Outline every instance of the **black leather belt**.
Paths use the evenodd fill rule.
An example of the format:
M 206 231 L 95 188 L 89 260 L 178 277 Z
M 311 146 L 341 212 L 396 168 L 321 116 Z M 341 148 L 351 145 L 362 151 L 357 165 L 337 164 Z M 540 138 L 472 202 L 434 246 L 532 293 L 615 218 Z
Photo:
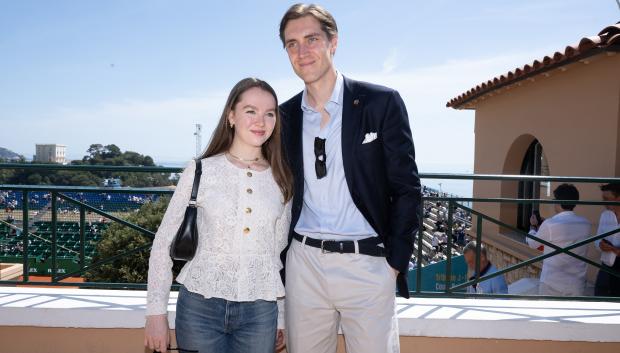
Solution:
M 311 238 L 306 236 L 305 245 L 306 245 L 321 249 L 323 253 L 355 253 L 355 241 L 349 241 L 325 240 Z M 367 238 L 357 241 L 358 245 L 358 253 L 366 255 L 380 257 L 385 257 L 386 253 L 385 249 L 377 245 L 381 243 L 379 237 L 370 237 L 372 238 Z M 300 242 L 303 242 L 304 236 L 294 232 L 293 238 Z

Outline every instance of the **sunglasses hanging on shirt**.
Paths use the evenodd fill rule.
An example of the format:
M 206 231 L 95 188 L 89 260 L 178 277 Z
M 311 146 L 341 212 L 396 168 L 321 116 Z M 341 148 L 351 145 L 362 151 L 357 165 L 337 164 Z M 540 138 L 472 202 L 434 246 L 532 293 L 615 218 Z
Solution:
M 318 179 L 325 177 L 327 173 L 326 162 L 326 154 L 325 147 L 326 139 L 318 138 L 320 137 L 315 137 L 314 144 L 314 151 L 316 159 L 315 162 L 315 170 L 317 178 Z

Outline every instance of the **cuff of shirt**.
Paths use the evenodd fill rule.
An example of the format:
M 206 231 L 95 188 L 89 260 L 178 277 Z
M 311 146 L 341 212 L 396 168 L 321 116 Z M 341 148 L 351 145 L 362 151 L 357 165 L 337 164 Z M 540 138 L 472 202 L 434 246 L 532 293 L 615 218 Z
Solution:
M 283 298 L 278 298 L 277 301 L 278 312 L 277 323 L 277 329 L 285 329 L 285 308 L 284 310 L 285 299 Z

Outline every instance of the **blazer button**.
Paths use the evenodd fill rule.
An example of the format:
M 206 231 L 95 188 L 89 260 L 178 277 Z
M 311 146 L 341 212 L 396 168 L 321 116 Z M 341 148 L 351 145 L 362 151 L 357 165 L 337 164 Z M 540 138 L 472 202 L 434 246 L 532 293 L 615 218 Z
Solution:
M 245 209 L 245 213 L 250 214 L 252 211 L 253 210 L 249 207 L 248 207 L 246 208 Z
M 249 188 L 246 190 L 248 194 L 252 194 L 253 192 L 254 191 L 250 188 Z
M 243 230 L 243 233 L 247 235 L 248 234 L 250 233 L 250 229 L 249 227 L 245 227 Z
M 248 177 L 252 177 L 253 174 L 251 174 L 253 173 L 248 171 L 247 174 Z

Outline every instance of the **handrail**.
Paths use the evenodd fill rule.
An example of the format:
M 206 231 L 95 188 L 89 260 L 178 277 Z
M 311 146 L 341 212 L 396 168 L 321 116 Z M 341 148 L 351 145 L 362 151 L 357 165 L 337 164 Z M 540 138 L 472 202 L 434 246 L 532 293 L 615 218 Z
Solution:
M 0 169 L 15 170 L 19 169 L 22 170 L 49 170 L 84 171 L 104 171 L 127 172 L 172 173 L 179 173 L 183 171 L 183 168 L 177 167 L 149 166 L 126 166 L 104 165 L 65 165 L 52 163 L 48 164 L 18 163 L 0 163 Z
M 416 262 L 418 270 L 416 276 L 417 289 L 410 294 L 420 296 L 492 297 L 519 298 L 524 297 L 519 295 L 487 295 L 463 293 L 458 292 L 466 287 L 529 265 L 560 254 L 565 254 L 620 278 L 620 273 L 606 268 L 591 260 L 575 254 L 571 250 L 619 232 L 620 229 L 603 234 L 589 237 L 579 242 L 563 248 L 522 231 L 463 204 L 480 203 L 553 204 L 597 205 L 602 206 L 620 205 L 620 202 L 593 200 L 568 200 L 562 201 L 545 199 L 495 198 L 444 196 L 422 196 L 423 201 L 447 203 L 448 218 L 446 231 L 448 242 L 446 249 L 446 271 L 447 285 L 444 292 L 429 292 L 421 290 L 423 236 L 421 227 L 419 231 Z M 47 185 L 6 185 L 0 185 L 0 191 L 6 190 L 22 192 L 22 220 L 24 276 L 22 282 L 8 281 L 0 281 L 0 285 L 19 284 L 41 284 L 41 282 L 28 282 L 28 237 L 35 235 L 28 232 L 29 192 L 47 192 L 52 194 L 51 202 L 52 206 L 52 283 L 60 285 L 63 279 L 82 274 L 91 269 L 119 258 L 150 249 L 151 243 L 86 265 L 84 250 L 84 234 L 85 212 L 89 211 L 131 228 L 137 231 L 152 241 L 155 233 L 135 224 L 128 222 L 113 214 L 99 209 L 77 199 L 67 193 L 141 194 L 168 195 L 173 194 L 173 189 L 166 187 L 149 187 L 145 188 L 125 187 L 114 188 L 86 186 L 82 187 Z M 546 254 L 542 254 L 523 262 L 509 266 L 494 273 L 480 276 L 480 253 L 483 220 L 505 227 L 539 242 L 553 250 Z M 58 266 L 56 258 L 57 236 L 57 201 L 62 199 L 80 209 L 80 270 L 58 275 L 57 270 Z M 454 214 L 457 207 L 472 215 L 471 223 L 476 225 L 476 238 L 478 245 L 476 251 L 476 275 L 475 279 L 451 285 L 453 243 L 452 239 L 453 225 L 458 217 Z M 572 176 L 534 176 L 512 175 L 472 174 L 419 173 L 421 179 L 451 179 L 456 180 L 554 182 L 593 183 L 605 183 L 620 182 L 620 178 L 582 177 Z M 0 169 L 29 169 L 89 171 L 108 171 L 164 173 L 181 173 L 183 168 L 156 167 L 71 165 L 0 163 Z M 108 287 L 121 288 L 144 288 L 144 284 L 136 283 L 117 283 Z M 106 284 L 94 282 L 71 283 L 72 286 L 89 287 L 106 287 Z M 574 298 L 541 296 L 547 299 L 576 299 Z M 598 298 L 597 299 L 620 301 L 620 298 Z M 424 215 L 418 214 L 421 220 Z
M 608 177 L 565 176 L 545 176 L 523 175 L 483 174 L 443 173 L 418 173 L 421 179 L 483 180 L 492 181 L 506 181 L 510 180 L 519 181 L 532 181 L 571 182 L 604 183 L 620 182 L 620 178 Z M 181 173 L 184 169 L 181 167 L 145 166 L 124 166 L 102 165 L 73 165 L 51 164 L 11 163 L 0 163 L 0 170 L 4 169 L 43 170 L 93 171 L 140 172 L 158 173 Z
M 0 190 L 37 191 L 44 191 L 71 192 L 86 192 L 109 193 L 120 193 L 124 194 L 129 193 L 158 194 L 172 194 L 174 190 L 168 187 L 147 187 L 143 188 L 127 187 L 105 187 L 83 186 L 68 186 L 46 185 L 28 185 L 6 184 L 0 184 Z

